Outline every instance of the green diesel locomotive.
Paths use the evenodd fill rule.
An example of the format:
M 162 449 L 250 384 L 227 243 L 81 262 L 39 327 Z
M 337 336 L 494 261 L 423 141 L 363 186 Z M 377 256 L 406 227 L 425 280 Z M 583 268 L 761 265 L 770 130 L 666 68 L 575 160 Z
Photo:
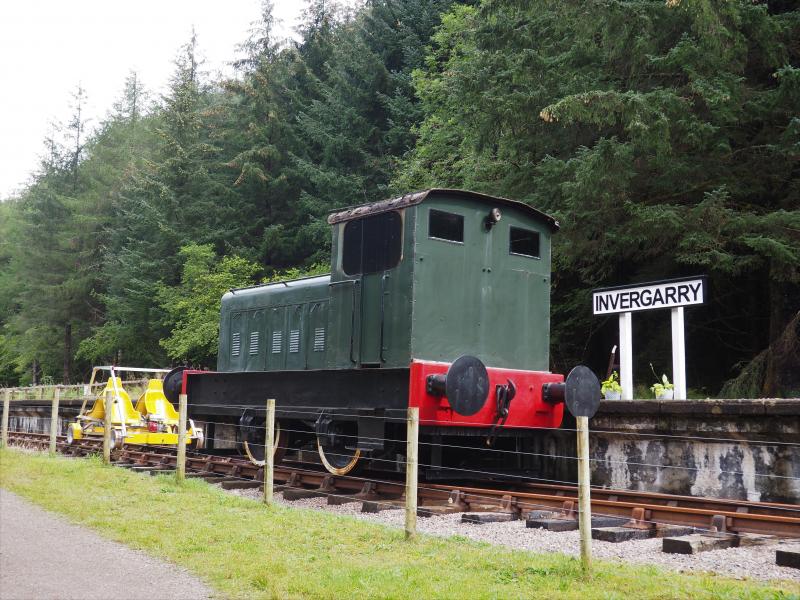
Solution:
M 458 447 L 485 446 L 486 442 L 516 448 L 540 428 L 557 428 L 563 419 L 562 395 L 546 393 L 548 385 L 563 382 L 563 376 L 548 372 L 551 255 L 550 238 L 559 229 L 555 219 L 521 202 L 462 190 L 434 189 L 337 211 L 328 217 L 332 229 L 331 274 L 230 290 L 222 299 L 218 363 L 216 372 L 185 371 L 167 378 L 167 389 L 174 397 L 181 388 L 188 394 L 192 418 L 207 422 L 209 444 L 214 445 L 214 423 L 234 423 L 251 449 L 263 448 L 264 401 L 276 397 L 281 436 L 278 446 L 291 450 L 314 449 L 329 472 L 342 474 L 365 462 L 374 468 L 397 468 L 402 460 L 405 410 L 410 406 L 420 407 L 421 439 L 433 446 L 423 458 L 432 472 L 447 468 L 448 442 L 458 437 Z

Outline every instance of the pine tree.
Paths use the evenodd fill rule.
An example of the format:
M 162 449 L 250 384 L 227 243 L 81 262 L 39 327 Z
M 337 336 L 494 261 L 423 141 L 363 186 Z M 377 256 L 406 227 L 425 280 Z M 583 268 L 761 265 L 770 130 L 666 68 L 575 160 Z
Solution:
M 204 92 L 200 78 L 196 35 L 191 37 L 178 53 L 169 91 L 162 99 L 163 108 L 148 119 L 156 140 L 148 161 L 130 164 L 131 170 L 113 199 L 114 222 L 109 226 L 103 271 L 106 288 L 102 296 L 105 312 L 105 321 L 81 349 L 82 356 L 95 360 L 120 356 L 128 363 L 163 364 L 165 356 L 157 342 L 169 332 L 169 323 L 157 304 L 156 289 L 161 284 L 175 285 L 179 279 L 180 262 L 178 252 L 184 240 L 194 238 L 201 242 L 207 233 L 208 217 L 213 214 L 210 197 L 212 191 L 204 164 L 208 146 L 203 138 L 201 114 L 204 104 Z M 138 117 L 141 92 L 129 78 L 119 115 L 133 132 L 142 126 Z
M 90 298 L 97 274 L 92 270 L 89 258 L 95 250 L 97 241 L 93 234 L 93 218 L 87 202 L 81 162 L 84 153 L 86 124 L 84 116 L 85 93 L 79 85 L 73 97 L 72 115 L 67 124 L 46 140 L 46 152 L 34 181 L 14 205 L 18 212 L 7 237 L 12 243 L 4 271 L 17 281 L 13 289 L 11 315 L 6 317 L 7 340 L 12 347 L 17 372 L 23 380 L 37 380 L 40 373 L 68 383 L 74 374 L 74 340 L 87 334 L 92 315 Z

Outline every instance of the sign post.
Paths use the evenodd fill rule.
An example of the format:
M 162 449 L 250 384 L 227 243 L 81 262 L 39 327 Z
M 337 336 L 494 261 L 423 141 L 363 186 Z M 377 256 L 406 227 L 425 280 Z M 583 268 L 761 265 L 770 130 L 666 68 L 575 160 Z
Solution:
M 620 378 L 623 399 L 629 400 L 633 398 L 632 351 L 632 313 L 638 311 L 671 308 L 672 345 L 674 398 L 685 399 L 687 386 L 685 368 L 684 307 L 703 304 L 707 301 L 707 281 L 705 276 L 658 281 L 593 290 L 593 315 L 619 314 Z
M 578 489 L 579 509 L 578 513 L 582 567 L 588 571 L 591 567 L 592 556 L 590 475 L 589 454 L 589 417 L 576 415 L 578 474 Z
M 592 558 L 590 469 L 589 426 L 589 419 L 595 415 L 600 404 L 601 392 L 600 384 L 594 373 L 585 366 L 579 365 L 571 370 L 564 383 L 545 384 L 543 391 L 546 401 L 562 398 L 568 411 L 576 418 L 578 474 L 578 519 L 581 547 L 581 560 L 584 569 L 588 571 L 591 567 Z
M 633 399 L 632 355 L 632 312 L 624 312 L 619 314 L 619 335 L 620 357 L 620 384 L 622 388 L 621 398 L 625 400 Z
M 686 399 L 685 353 L 684 322 L 684 307 L 671 308 L 672 338 L 673 382 L 674 386 L 674 398 Z

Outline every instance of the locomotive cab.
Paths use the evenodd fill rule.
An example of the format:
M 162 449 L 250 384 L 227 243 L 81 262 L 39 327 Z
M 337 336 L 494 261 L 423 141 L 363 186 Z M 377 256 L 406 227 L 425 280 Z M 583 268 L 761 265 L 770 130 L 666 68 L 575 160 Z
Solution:
M 546 370 L 548 365 L 549 321 L 550 236 L 559 227 L 553 219 L 524 204 L 474 193 L 451 190 L 431 190 L 391 200 L 340 211 L 328 218 L 333 227 L 331 286 L 331 355 L 327 362 L 330 368 L 366 368 L 407 367 L 413 359 L 450 362 L 467 352 L 481 358 L 487 365 L 521 369 Z

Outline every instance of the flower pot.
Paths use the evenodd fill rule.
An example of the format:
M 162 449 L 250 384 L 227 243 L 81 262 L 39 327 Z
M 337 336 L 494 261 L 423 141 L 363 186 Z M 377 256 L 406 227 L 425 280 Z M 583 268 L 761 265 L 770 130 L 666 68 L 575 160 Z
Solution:
M 674 395 L 674 390 L 672 389 L 666 389 L 668 390 L 663 390 L 661 393 L 656 395 L 656 399 L 661 400 L 669 400 L 673 399 Z
M 620 400 L 621 398 L 621 392 L 619 391 L 606 391 L 604 394 L 605 399 L 608 400 Z

